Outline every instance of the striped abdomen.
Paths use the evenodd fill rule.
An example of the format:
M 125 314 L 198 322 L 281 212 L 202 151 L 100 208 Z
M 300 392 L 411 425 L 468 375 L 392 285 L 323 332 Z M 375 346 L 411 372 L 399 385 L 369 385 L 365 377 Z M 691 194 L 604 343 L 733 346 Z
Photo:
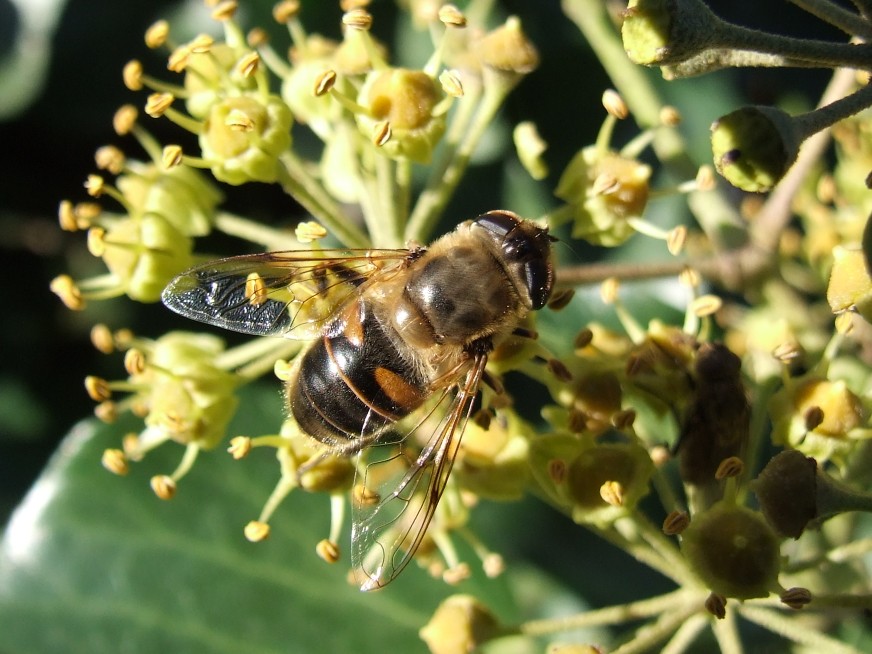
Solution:
M 387 329 L 373 314 L 367 301 L 361 299 L 350 307 L 339 323 L 340 329 L 329 329 L 303 356 L 298 374 L 288 388 L 288 398 L 293 417 L 304 432 L 326 444 L 353 449 L 357 441 L 361 447 L 390 425 L 418 408 L 427 396 L 428 382 L 413 365 L 401 355 Z

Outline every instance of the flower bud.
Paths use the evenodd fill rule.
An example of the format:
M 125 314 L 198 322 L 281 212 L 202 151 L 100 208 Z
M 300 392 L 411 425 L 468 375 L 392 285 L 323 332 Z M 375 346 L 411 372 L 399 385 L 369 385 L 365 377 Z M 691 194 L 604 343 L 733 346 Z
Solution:
M 867 266 L 866 255 L 863 250 L 837 247 L 833 250 L 833 263 L 827 288 L 827 299 L 831 309 L 835 314 L 847 311 L 856 311 L 868 322 L 872 322 L 872 280 Z
M 770 592 L 778 587 L 778 576 L 781 561 L 778 537 L 761 515 L 749 509 L 726 502 L 719 502 L 707 510 L 695 516 L 682 535 L 681 550 L 696 573 L 713 592 L 729 598 L 748 599 L 768 596 Z
M 462 654 L 473 651 L 496 634 L 499 626 L 496 618 L 486 606 L 470 595 L 453 595 L 444 600 L 437 608 L 431 619 L 419 632 L 419 636 L 424 640 L 432 654 Z
M 715 166 L 719 173 L 735 186 L 749 192 L 765 192 L 771 190 L 793 164 L 797 157 L 802 138 L 794 120 L 786 113 L 773 107 L 760 106 L 741 108 L 717 120 L 712 126 L 711 140 Z
M 525 75 L 535 70 L 539 63 L 539 56 L 535 47 L 524 34 L 520 20 L 514 16 L 510 16 L 504 24 L 490 32 L 477 43 L 477 53 L 482 63 L 485 67 L 511 75 Z
M 513 139 L 520 162 L 531 177 L 536 180 L 543 180 L 548 174 L 548 168 L 542 156 L 547 147 L 547 145 L 539 134 L 535 124 L 530 121 L 525 121 L 518 124 L 513 131 Z

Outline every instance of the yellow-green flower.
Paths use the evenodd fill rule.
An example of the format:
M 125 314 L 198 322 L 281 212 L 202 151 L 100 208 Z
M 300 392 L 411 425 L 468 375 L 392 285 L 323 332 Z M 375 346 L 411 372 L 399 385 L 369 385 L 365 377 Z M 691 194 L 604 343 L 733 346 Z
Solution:
M 564 171 L 554 194 L 573 208 L 572 236 L 600 245 L 613 246 L 621 244 L 634 234 L 635 230 L 627 221 L 632 218 L 640 219 L 647 205 L 649 194 L 649 182 L 652 171 L 650 166 L 612 151 L 602 151 L 598 146 L 589 146 L 577 153 Z
M 437 81 L 422 71 L 402 68 L 390 68 L 369 73 L 356 101 L 366 110 L 355 115 L 359 129 L 364 136 L 376 143 L 384 154 L 392 158 L 405 158 L 421 163 L 427 163 L 445 130 L 445 120 L 450 98 L 443 92 Z
M 276 96 L 261 97 L 256 95 L 244 95 L 227 98 L 213 104 L 204 122 L 200 140 L 203 158 L 208 162 L 217 180 L 237 186 L 252 181 L 270 183 L 276 182 L 281 174 L 280 156 L 287 151 L 291 144 L 292 113 L 283 100 Z
M 844 465 L 859 440 L 870 439 L 872 432 L 867 425 L 869 413 L 867 408 L 859 397 L 850 390 L 845 382 L 811 375 L 804 378 L 794 379 L 771 398 L 769 410 L 773 425 L 772 439 L 775 444 L 792 447 L 822 462 L 830 459 L 838 465 Z

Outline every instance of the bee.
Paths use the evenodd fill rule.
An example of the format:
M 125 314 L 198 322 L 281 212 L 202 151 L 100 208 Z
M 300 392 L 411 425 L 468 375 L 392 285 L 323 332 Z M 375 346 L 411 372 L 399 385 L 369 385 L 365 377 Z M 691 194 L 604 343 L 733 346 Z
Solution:
M 398 421 L 411 418 L 401 441 L 421 444 L 415 455 L 391 455 L 410 458 L 397 474 L 372 474 L 374 463 L 361 468 L 366 499 L 352 503 L 352 565 L 362 591 L 383 587 L 403 570 L 422 541 L 442 495 L 491 352 L 505 337 L 525 331 L 518 327 L 529 312 L 543 308 L 551 295 L 554 279 L 549 231 L 508 211 L 492 211 L 466 222 L 428 246 L 398 249 L 286 251 L 233 257 L 194 267 L 173 280 L 162 294 L 167 307 L 189 318 L 243 333 L 312 340 L 297 358 L 285 390 L 288 410 L 301 430 L 334 454 L 351 456 L 384 443 Z

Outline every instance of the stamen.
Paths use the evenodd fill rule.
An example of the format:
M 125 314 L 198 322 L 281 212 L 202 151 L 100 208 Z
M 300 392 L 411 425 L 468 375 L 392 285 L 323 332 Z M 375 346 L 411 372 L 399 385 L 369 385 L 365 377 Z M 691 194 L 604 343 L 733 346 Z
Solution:
M 123 68 L 122 76 L 125 87 L 132 91 L 140 91 L 143 87 L 143 83 L 142 79 L 143 73 L 142 63 L 137 60 L 130 60 Z
M 256 74 L 259 68 L 261 59 L 259 54 L 256 52 L 250 52 L 244 56 L 237 62 L 236 69 L 244 78 L 249 78 Z
M 124 154 L 120 149 L 114 146 L 103 146 L 98 149 L 95 154 L 95 162 L 98 168 L 102 170 L 106 170 L 114 175 L 120 174 L 124 169 L 126 161 Z
M 608 504 L 615 507 L 619 507 L 623 506 L 624 500 L 624 489 L 621 483 L 616 481 L 606 481 L 600 488 L 600 497 Z
M 177 488 L 175 481 L 168 475 L 154 475 L 150 481 L 150 486 L 157 497 L 163 500 L 169 500 L 173 498 L 176 492 Z
M 737 477 L 742 474 L 744 467 L 744 462 L 738 457 L 732 456 L 721 461 L 715 473 L 715 479 L 720 480 Z
M 244 527 L 244 532 L 245 538 L 251 542 L 261 542 L 270 536 L 270 527 L 267 523 L 259 521 L 251 521 Z
M 211 16 L 215 21 L 226 21 L 233 18 L 238 8 L 238 2 L 235 0 L 222 0 L 213 10 Z
M 128 459 L 122 450 L 118 449 L 105 449 L 101 458 L 101 463 L 105 469 L 114 474 L 121 476 L 127 475 L 129 471 Z
M 104 354 L 111 354 L 115 349 L 115 345 L 111 331 L 105 324 L 99 323 L 92 327 L 90 334 L 90 339 L 93 346 L 100 352 Z
M 363 8 L 355 8 L 345 13 L 342 18 L 342 24 L 350 28 L 365 31 L 367 31 L 371 28 L 373 19 L 371 14 Z
M 667 535 L 676 535 L 680 534 L 689 526 L 690 522 L 689 514 L 685 511 L 678 511 L 676 510 L 669 513 L 664 520 L 662 526 L 663 533 Z
M 336 72 L 332 70 L 328 70 L 317 76 L 313 92 L 316 97 L 319 97 L 329 92 L 333 87 L 337 78 Z
M 607 89 L 602 96 L 602 105 L 610 115 L 620 120 L 626 119 L 629 115 L 629 109 L 623 99 L 618 92 L 612 89 Z
M 146 368 L 146 357 L 143 351 L 137 348 L 129 348 L 125 354 L 124 359 L 124 367 L 126 371 L 130 376 L 134 376 L 143 374 Z
M 443 70 L 438 77 L 442 89 L 448 96 L 458 98 L 464 96 L 464 89 L 458 72 L 454 70 Z
M 183 164 L 184 156 L 181 146 L 173 144 L 164 147 L 162 153 L 161 160 L 161 164 L 165 170 L 169 170 Z
M 252 306 L 259 306 L 267 301 L 267 291 L 265 283 L 262 277 L 257 272 L 251 272 L 246 279 L 244 293 L 245 297 Z
M 454 5 L 450 4 L 446 4 L 439 8 L 438 13 L 438 20 L 448 27 L 463 28 L 467 27 L 467 20 L 464 14 Z
M 59 203 L 58 215 L 59 223 L 62 230 L 67 231 L 77 231 L 78 227 L 72 202 L 68 200 L 64 200 Z
M 124 105 L 118 109 L 113 117 L 113 130 L 120 136 L 128 134 L 135 124 L 138 114 L 138 110 L 132 105 Z
M 153 118 L 157 118 L 163 115 L 170 107 L 175 99 L 173 95 L 168 93 L 152 93 L 148 98 L 144 110 L 146 114 Z
M 295 18 L 298 14 L 300 10 L 300 2 L 297 0 L 284 0 L 277 3 L 273 8 L 273 17 L 276 22 L 280 24 L 284 24 Z
M 164 45 L 167 41 L 170 29 L 169 24 L 166 20 L 159 20 L 153 24 L 146 30 L 145 37 L 145 43 L 149 49 L 156 49 Z
M 390 122 L 386 120 L 376 123 L 373 129 L 371 138 L 374 145 L 380 147 L 386 144 L 390 140 L 392 133 Z
M 236 436 L 230 440 L 230 445 L 227 450 L 235 460 L 240 460 L 246 457 L 250 452 L 252 448 L 252 438 L 245 436 Z
M 98 402 L 103 402 L 110 399 L 112 394 L 109 384 L 106 380 L 95 376 L 87 376 L 85 379 L 85 387 L 88 394 L 91 399 Z
M 316 554 L 324 561 L 331 564 L 336 563 L 340 557 L 340 549 L 338 543 L 323 538 L 316 546 Z

